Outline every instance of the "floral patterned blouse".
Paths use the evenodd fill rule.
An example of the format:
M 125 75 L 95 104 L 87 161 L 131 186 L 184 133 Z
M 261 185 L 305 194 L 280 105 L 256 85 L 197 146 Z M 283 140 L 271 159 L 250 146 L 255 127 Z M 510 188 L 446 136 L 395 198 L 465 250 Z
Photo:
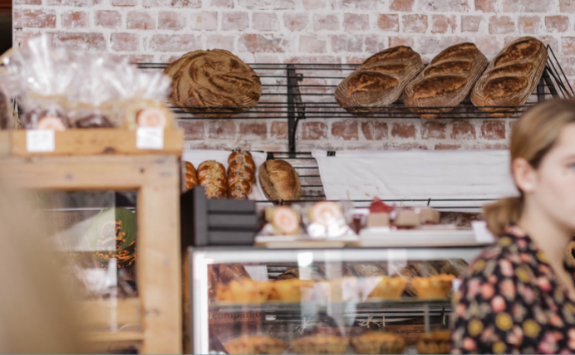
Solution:
M 507 234 L 498 240 L 498 245 L 484 252 L 469 267 L 460 290 L 458 302 L 455 309 L 454 330 L 452 334 L 452 353 L 575 353 L 575 296 L 562 286 L 548 263 L 544 253 L 519 227 L 510 227 Z M 571 262 L 565 261 L 564 266 L 569 273 L 575 277 L 575 267 Z

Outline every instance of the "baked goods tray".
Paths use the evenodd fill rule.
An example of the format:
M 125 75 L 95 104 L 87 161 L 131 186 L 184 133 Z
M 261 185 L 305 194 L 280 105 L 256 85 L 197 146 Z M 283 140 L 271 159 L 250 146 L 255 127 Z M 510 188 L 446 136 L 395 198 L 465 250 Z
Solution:
M 345 312 L 352 310 L 355 315 L 358 311 L 378 310 L 378 312 L 385 310 L 392 313 L 400 312 L 414 314 L 414 312 L 423 314 L 422 312 L 433 310 L 444 310 L 449 313 L 452 305 L 449 299 L 422 299 L 411 297 L 405 297 L 399 300 L 371 300 L 360 302 L 309 302 L 291 303 L 279 302 L 253 303 L 255 304 L 243 303 L 220 302 L 210 305 L 210 311 L 227 312 L 261 311 L 270 312 L 311 312 L 315 313 L 325 311 L 329 308 L 330 312 L 336 311 Z

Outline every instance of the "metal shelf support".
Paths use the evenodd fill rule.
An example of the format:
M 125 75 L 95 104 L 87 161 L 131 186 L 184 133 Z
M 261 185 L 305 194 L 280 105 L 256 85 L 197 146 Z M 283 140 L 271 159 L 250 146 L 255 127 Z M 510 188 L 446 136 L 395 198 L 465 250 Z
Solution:
M 289 152 L 294 154 L 296 151 L 296 136 L 298 123 L 300 119 L 305 119 L 305 107 L 302 101 L 299 85 L 299 81 L 303 81 L 303 74 L 296 74 L 295 64 L 288 64 L 286 72 L 287 79 L 288 111 L 288 136 Z M 289 155 L 292 157 L 292 154 Z

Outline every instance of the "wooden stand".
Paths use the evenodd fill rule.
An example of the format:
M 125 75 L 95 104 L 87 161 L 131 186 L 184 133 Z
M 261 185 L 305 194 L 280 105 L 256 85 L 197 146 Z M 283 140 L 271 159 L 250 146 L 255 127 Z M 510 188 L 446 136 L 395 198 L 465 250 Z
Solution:
M 99 342 L 118 342 L 133 341 L 141 343 L 140 353 L 182 353 L 181 263 L 180 246 L 180 220 L 179 205 L 181 172 L 179 158 L 183 149 L 183 132 L 177 129 L 165 131 L 165 150 L 143 151 L 136 149 L 135 131 L 95 130 L 73 130 L 56 133 L 55 151 L 41 156 L 26 152 L 26 131 L 0 132 L 0 179 L 18 188 L 67 191 L 90 190 L 134 190 L 138 192 L 137 206 L 138 280 L 139 298 L 112 301 L 102 300 L 82 301 L 81 310 L 83 321 L 90 324 L 106 324 L 109 307 L 115 307 L 118 319 L 140 324 L 141 331 L 97 332 L 85 334 L 87 340 Z

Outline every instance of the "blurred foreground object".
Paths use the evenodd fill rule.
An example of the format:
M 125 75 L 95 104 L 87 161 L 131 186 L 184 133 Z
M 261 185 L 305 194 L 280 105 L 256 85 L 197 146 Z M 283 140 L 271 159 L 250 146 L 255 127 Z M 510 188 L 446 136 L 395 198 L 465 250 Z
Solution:
M 71 299 L 65 292 L 65 288 L 59 278 L 55 253 L 45 252 L 48 247 L 43 231 L 44 224 L 39 214 L 35 213 L 32 206 L 26 205 L 24 195 L 0 181 L 0 241 L 2 245 L 0 252 L 0 317 L 2 331 L 0 335 L 0 353 L 79 353 L 82 349 L 78 341 Z

